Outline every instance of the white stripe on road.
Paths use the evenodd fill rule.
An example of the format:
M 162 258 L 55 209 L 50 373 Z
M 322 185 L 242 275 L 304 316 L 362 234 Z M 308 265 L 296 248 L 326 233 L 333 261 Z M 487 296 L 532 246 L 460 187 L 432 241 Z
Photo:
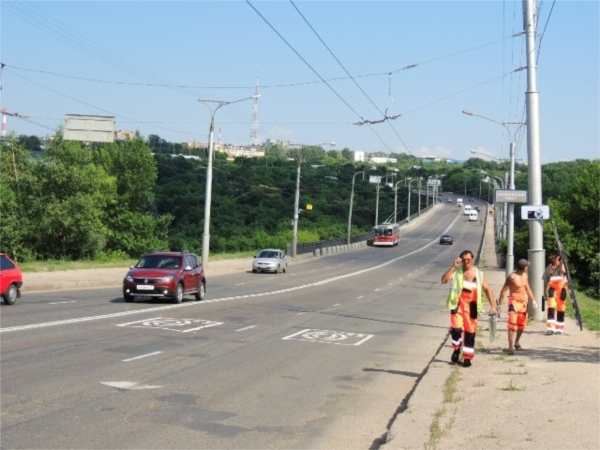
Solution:
M 251 325 L 253 326 L 250 326 L 243 328 L 235 330 L 237 332 L 242 331 L 256 327 L 256 325 Z
M 70 303 L 74 303 L 77 301 L 65 301 L 61 302 L 53 302 L 49 303 L 50 305 L 65 304 Z
M 127 362 L 143 358 L 147 357 L 152 356 L 163 353 L 162 351 L 159 351 L 155 352 L 130 358 L 128 359 L 122 360 L 122 362 Z

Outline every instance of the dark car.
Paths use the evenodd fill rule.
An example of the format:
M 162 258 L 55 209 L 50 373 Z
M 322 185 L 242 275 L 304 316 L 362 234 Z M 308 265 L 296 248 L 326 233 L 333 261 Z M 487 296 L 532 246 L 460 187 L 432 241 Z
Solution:
M 452 245 L 453 243 L 453 239 L 452 235 L 447 234 L 443 234 L 440 238 L 439 243 L 442 244 L 447 244 Z
M 153 252 L 144 256 L 135 266 L 131 266 L 123 281 L 123 296 L 125 302 L 132 302 L 136 296 L 170 298 L 177 303 L 181 303 L 185 295 L 194 295 L 196 300 L 203 300 L 205 296 L 206 284 L 203 268 L 196 255 L 188 252 Z
M 21 292 L 20 290 L 23 283 L 23 278 L 21 270 L 13 260 L 3 253 L 0 253 L 0 294 L 6 305 L 13 305 L 17 299 L 21 297 Z

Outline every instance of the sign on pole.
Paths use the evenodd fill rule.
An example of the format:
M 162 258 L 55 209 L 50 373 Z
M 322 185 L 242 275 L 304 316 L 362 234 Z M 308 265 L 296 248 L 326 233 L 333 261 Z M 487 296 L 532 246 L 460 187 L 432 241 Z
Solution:
M 496 189 L 495 192 L 495 203 L 528 203 L 528 190 L 516 190 Z
M 68 140 L 91 142 L 114 142 L 115 126 L 115 117 L 109 116 L 95 116 L 87 115 L 67 114 L 65 117 L 65 126 L 63 135 L 63 139 Z

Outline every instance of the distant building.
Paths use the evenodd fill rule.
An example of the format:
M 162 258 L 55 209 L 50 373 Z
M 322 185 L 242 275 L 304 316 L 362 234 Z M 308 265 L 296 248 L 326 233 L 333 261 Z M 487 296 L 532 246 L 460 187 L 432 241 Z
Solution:
M 365 152 L 361 151 L 354 151 L 354 159 L 352 159 L 356 162 L 364 162 L 365 160 Z
M 370 161 L 376 164 L 382 164 L 391 163 L 393 164 L 397 163 L 397 158 L 394 158 L 380 157 L 373 156 L 369 158 L 369 162 Z
M 131 139 L 134 139 L 136 136 L 136 132 L 125 130 L 117 130 L 114 132 L 114 136 L 115 140 L 120 141 Z

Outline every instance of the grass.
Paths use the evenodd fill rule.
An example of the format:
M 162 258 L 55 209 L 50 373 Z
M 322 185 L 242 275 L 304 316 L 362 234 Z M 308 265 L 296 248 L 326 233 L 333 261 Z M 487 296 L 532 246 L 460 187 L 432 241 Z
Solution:
M 19 266 L 23 272 L 47 272 L 65 270 L 83 269 L 104 268 L 126 268 L 137 263 L 138 259 L 127 259 L 123 260 L 116 260 L 96 261 L 92 260 L 74 261 L 52 260 L 42 261 L 35 261 L 19 263 Z M 256 252 L 239 252 L 235 253 L 226 253 L 210 255 L 209 260 L 216 261 L 216 260 L 233 259 L 250 258 L 256 254 Z
M 586 329 L 597 332 L 600 332 L 600 299 L 595 299 L 584 294 L 582 292 L 576 291 L 576 297 L 582 318 L 583 325 Z M 575 315 L 569 299 L 568 298 L 567 315 L 574 319 Z
M 439 441 L 451 428 L 454 420 L 452 415 L 452 417 L 447 425 L 442 427 L 441 420 L 446 413 L 446 407 L 444 405 L 435 412 L 433 420 L 430 426 L 430 434 L 429 441 L 425 448 L 430 450 L 434 449 Z M 461 378 L 461 372 L 455 367 L 444 383 L 443 400 L 444 403 L 455 403 L 461 399 L 456 395 L 458 390 L 458 384 Z
M 525 388 L 520 388 L 516 385 L 514 384 L 512 380 L 511 380 L 508 386 L 503 388 L 500 388 L 500 390 L 507 391 L 523 391 L 524 389 Z
M 527 375 L 528 373 L 527 369 L 522 370 L 524 371 L 519 372 L 515 372 L 510 369 L 508 371 L 500 372 L 497 373 L 500 375 Z

